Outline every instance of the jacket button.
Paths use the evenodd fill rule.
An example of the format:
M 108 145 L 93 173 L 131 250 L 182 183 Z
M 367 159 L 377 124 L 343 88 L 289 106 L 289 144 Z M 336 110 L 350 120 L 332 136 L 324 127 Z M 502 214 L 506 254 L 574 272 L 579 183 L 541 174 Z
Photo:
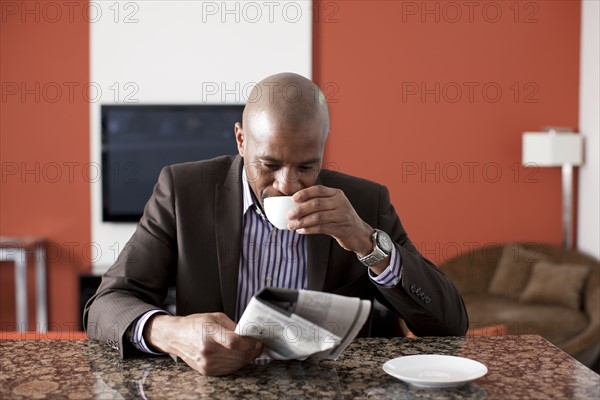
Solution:
M 425 299 L 426 304 L 427 303 L 430 303 L 431 301 L 431 299 L 428 295 Z
M 414 293 L 415 293 L 416 289 L 417 288 L 415 284 L 411 284 L 410 289 L 411 292 Z

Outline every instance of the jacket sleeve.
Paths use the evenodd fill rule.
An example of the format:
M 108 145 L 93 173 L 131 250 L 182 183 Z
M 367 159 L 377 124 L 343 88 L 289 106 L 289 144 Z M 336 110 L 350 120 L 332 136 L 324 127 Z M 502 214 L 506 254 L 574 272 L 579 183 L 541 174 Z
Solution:
M 146 206 L 142 217 L 134 234 L 124 247 L 116 261 L 103 276 L 101 284 L 94 296 L 86 303 L 83 316 L 83 324 L 90 339 L 97 340 L 120 352 L 121 356 L 125 357 L 134 351 L 126 332 L 133 322 L 147 311 L 159 309 L 163 303 L 167 293 L 168 285 L 175 273 L 177 260 L 176 249 L 176 236 L 173 179 L 170 167 L 165 167 L 161 172 L 153 193 Z
M 392 240 L 396 243 L 401 259 L 402 270 L 400 282 L 395 287 L 387 288 L 376 285 L 383 298 L 383 302 L 392 307 L 405 321 L 410 330 L 418 336 L 461 336 L 466 334 L 468 327 L 468 318 L 463 300 L 455 286 L 435 265 L 420 254 L 408 237 L 390 201 L 389 191 L 382 185 L 379 195 L 379 228 L 389 234 Z

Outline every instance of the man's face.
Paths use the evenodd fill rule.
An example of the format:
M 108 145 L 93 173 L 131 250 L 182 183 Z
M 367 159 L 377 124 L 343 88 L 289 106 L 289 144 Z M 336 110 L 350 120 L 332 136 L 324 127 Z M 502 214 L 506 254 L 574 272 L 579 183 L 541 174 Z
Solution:
M 236 138 L 238 149 L 244 160 L 249 184 L 261 205 L 265 197 L 280 196 L 291 196 L 300 190 L 314 185 L 320 171 L 325 143 L 325 137 L 321 120 L 317 118 L 305 123 L 301 127 L 291 129 L 269 117 L 267 113 L 263 111 L 252 116 L 243 128 L 236 123 Z

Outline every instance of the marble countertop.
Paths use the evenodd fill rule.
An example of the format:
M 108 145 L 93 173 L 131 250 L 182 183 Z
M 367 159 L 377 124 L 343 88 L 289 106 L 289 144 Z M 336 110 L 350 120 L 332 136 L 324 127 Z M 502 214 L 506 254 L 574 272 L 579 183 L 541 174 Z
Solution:
M 358 398 L 381 399 L 482 399 L 533 398 L 600 399 L 600 376 L 538 336 L 524 336 L 457 338 L 426 338 L 358 339 L 336 360 L 278 361 L 265 365 L 249 365 L 236 373 L 225 377 L 203 377 L 183 363 L 176 363 L 169 357 L 143 357 L 124 360 L 119 358 L 118 353 L 99 343 L 85 340 L 12 340 L 0 341 L 0 399 L 45 398 L 82 399 L 159 398 L 190 399 L 204 398 L 269 399 L 283 398 L 354 399 Z M 382 369 L 382 364 L 392 358 L 408 355 L 431 353 L 461 356 L 480 361 L 488 367 L 488 375 L 460 387 L 448 389 L 423 389 L 412 387 L 386 374 Z

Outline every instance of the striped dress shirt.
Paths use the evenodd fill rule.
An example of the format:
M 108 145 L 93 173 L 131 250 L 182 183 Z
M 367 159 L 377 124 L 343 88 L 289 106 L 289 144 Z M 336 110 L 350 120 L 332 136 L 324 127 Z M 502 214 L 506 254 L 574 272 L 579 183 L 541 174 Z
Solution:
M 243 312 L 253 296 L 263 288 L 268 286 L 295 289 L 307 289 L 307 249 L 306 236 L 299 234 L 294 231 L 280 230 L 270 223 L 257 203 L 248 183 L 245 167 L 242 172 L 243 198 L 241 258 L 240 256 L 236 312 L 235 321 L 239 321 Z M 376 284 L 386 287 L 393 287 L 399 283 L 401 276 L 401 259 L 395 245 L 390 256 L 390 263 L 381 275 L 374 276 L 369 268 L 369 276 Z M 131 337 L 131 341 L 136 348 L 147 353 L 160 354 L 150 350 L 143 338 L 143 327 L 150 317 L 156 313 L 167 313 L 161 310 L 153 310 L 142 315 L 135 324 Z
M 248 184 L 245 169 L 242 173 L 243 189 L 243 229 L 241 254 L 239 267 L 238 294 L 236 312 L 236 322 L 240 319 L 243 312 L 253 296 L 263 288 L 269 286 L 281 288 L 302 289 L 307 288 L 307 253 L 306 236 L 298 234 L 294 231 L 280 230 L 270 223 L 261 208 L 257 203 Z

